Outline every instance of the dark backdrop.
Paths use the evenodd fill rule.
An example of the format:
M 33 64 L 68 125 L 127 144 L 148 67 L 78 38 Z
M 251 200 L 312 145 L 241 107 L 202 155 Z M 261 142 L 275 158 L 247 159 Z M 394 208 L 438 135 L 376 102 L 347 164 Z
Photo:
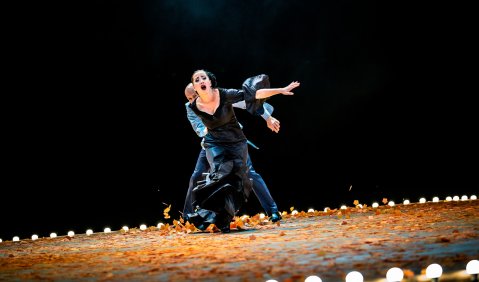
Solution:
M 262 175 L 281 210 L 335 207 L 358 200 L 369 205 L 385 197 L 400 202 L 406 198 L 416 202 L 421 197 L 457 195 L 477 193 L 477 103 L 473 102 L 475 75 L 477 46 L 471 8 L 437 4 L 373 1 L 214 1 L 98 1 L 94 4 L 76 3 L 37 3 L 32 6 L 3 5 L 2 11 L 8 19 L 4 36 L 4 107 L 2 159 L 3 165 L 0 238 L 10 240 L 15 235 L 26 238 L 35 233 L 43 237 L 54 231 L 63 235 L 70 229 L 82 234 L 88 228 L 99 230 L 107 226 L 118 229 L 124 224 L 135 227 L 142 223 L 153 225 L 163 219 L 163 208 L 172 204 L 171 218 L 178 218 L 200 145 L 186 118 L 183 90 L 194 70 L 204 68 L 216 73 L 220 87 L 239 88 L 246 77 L 262 73 L 269 74 L 272 87 L 283 87 L 295 79 L 302 83 L 293 96 L 275 96 L 269 101 L 275 108 L 273 115 L 282 122 L 279 134 L 272 133 L 261 118 L 237 111 L 247 135 L 261 150 L 249 149 L 255 168 Z M 243 212 L 255 213 L 262 211 L 254 196 Z

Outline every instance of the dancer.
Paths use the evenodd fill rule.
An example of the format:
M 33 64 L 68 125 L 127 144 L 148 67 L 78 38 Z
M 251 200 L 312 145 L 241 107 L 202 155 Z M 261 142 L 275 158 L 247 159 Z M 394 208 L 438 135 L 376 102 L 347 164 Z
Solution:
M 253 182 L 252 189 L 259 201 L 265 212 L 270 218 L 272 222 L 276 222 L 282 219 L 276 203 L 272 197 L 270 192 L 265 182 L 260 174 L 256 172 L 252 165 L 250 156 L 248 153 L 247 162 L 247 166 L 249 171 L 248 176 Z M 193 172 L 190 178 L 189 185 L 184 204 L 183 215 L 193 213 L 194 209 L 191 198 L 192 194 L 191 191 L 196 186 L 197 182 L 203 179 L 203 173 L 206 173 L 210 167 L 208 163 L 202 140 L 201 145 L 201 149 Z M 189 105 L 198 96 L 190 82 L 185 89 L 185 95 L 189 102 L 185 103 L 187 113 L 187 117 L 193 129 L 199 137 L 203 137 L 207 134 L 207 129 L 196 114 L 190 109 Z M 268 127 L 274 132 L 279 132 L 280 124 L 278 120 L 271 115 L 274 109 L 269 103 L 263 103 L 264 113 L 261 115 L 266 122 Z M 233 107 L 245 109 L 246 103 L 243 101 L 233 104 Z M 248 142 L 253 147 L 252 143 Z
M 301 85 L 297 80 L 282 88 L 269 88 L 269 77 L 263 74 L 249 78 L 243 83 L 242 89 L 230 89 L 218 88 L 215 75 L 207 70 L 196 70 L 191 77 L 193 86 L 198 95 L 189 106 L 198 116 L 209 131 L 204 137 L 204 146 L 206 155 L 211 165 L 210 173 L 205 183 L 195 187 L 192 192 L 193 206 L 198 206 L 195 212 L 185 215 L 185 219 L 189 221 L 202 230 L 206 229 L 212 222 L 223 232 L 230 232 L 229 226 L 231 221 L 248 197 L 252 188 L 248 176 L 247 161 L 248 151 L 246 138 L 236 118 L 232 104 L 244 100 L 246 104 L 246 109 L 249 113 L 257 115 L 263 114 L 263 104 L 266 98 L 279 94 L 293 95 L 293 89 Z

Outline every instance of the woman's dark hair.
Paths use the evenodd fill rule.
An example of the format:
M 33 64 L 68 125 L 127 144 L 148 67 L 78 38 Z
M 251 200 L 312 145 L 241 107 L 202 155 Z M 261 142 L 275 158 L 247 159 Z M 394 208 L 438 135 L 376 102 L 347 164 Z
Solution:
M 211 72 L 207 70 L 203 69 L 199 69 L 199 70 L 194 71 L 192 77 L 193 79 L 193 75 L 198 72 L 200 71 L 204 71 L 210 80 L 211 82 L 211 87 L 213 88 L 217 88 L 217 83 L 216 76 Z M 193 81 L 192 82 L 193 84 Z

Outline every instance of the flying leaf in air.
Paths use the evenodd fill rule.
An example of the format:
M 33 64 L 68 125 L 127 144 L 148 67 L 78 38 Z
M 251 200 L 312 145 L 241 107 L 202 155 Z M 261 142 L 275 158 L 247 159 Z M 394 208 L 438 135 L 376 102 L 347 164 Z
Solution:
M 170 218 L 169 214 L 168 214 L 171 208 L 171 204 L 166 208 L 164 210 L 164 218 L 166 219 Z

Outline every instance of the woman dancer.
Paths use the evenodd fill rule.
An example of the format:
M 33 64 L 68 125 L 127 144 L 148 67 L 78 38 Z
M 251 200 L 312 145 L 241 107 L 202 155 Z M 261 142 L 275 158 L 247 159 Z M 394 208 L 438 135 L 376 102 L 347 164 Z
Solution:
M 263 104 L 265 99 L 278 94 L 293 95 L 292 90 L 301 84 L 295 81 L 282 88 L 270 88 L 269 77 L 264 74 L 248 78 L 243 84 L 242 89 L 232 89 L 218 88 L 215 75 L 207 70 L 197 70 L 192 74 L 191 81 L 198 97 L 190 103 L 190 107 L 201 119 L 208 131 L 204 138 L 204 146 L 208 160 L 211 164 L 210 173 L 205 182 L 195 187 L 192 195 L 195 212 L 185 215 L 185 219 L 190 221 L 199 229 L 203 230 L 213 223 L 224 233 L 230 232 L 230 222 L 239 210 L 243 203 L 247 201 L 252 185 L 248 177 L 247 158 L 248 154 L 247 147 L 247 140 L 236 118 L 232 104 L 244 100 L 246 104 L 246 110 L 252 114 L 257 115 L 263 114 Z

